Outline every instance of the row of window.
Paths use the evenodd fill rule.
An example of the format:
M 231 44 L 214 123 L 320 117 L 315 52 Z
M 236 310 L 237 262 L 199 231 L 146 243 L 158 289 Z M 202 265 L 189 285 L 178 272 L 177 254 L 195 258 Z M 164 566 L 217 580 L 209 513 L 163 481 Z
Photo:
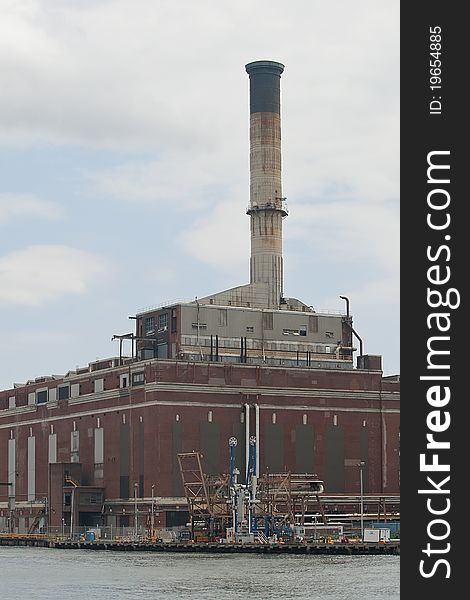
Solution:
M 60 385 L 56 388 L 49 388 L 41 389 L 28 393 L 28 405 L 43 405 L 48 402 L 52 402 L 66 400 L 72 397 L 76 397 L 80 395 L 80 383 L 66 384 Z M 144 385 L 145 381 L 145 375 L 143 371 L 137 372 L 131 374 L 131 382 L 132 386 Z M 104 378 L 94 379 L 94 393 L 98 393 L 104 391 Z M 129 386 L 129 378 L 127 373 L 120 376 L 120 387 L 125 388 Z M 9 400 L 8 409 L 16 408 L 16 396 L 10 396 Z
M 269 340 L 264 340 L 264 349 L 273 351 L 306 352 L 312 352 L 318 354 L 330 354 L 334 351 L 335 347 L 322 344 L 315 345 L 309 344 L 301 344 L 298 342 L 284 342 Z M 206 334 L 204 337 L 188 336 L 182 336 L 182 343 L 186 346 L 197 346 L 210 347 L 211 343 L 211 339 Z M 231 348 L 240 349 L 240 338 L 228 338 L 218 337 L 218 344 L 219 348 Z M 261 340 L 246 338 L 246 345 L 248 350 L 262 350 L 262 344 Z M 215 342 L 215 335 L 213 339 L 213 345 Z M 297 332 L 297 335 L 305 335 Z
M 158 331 L 166 330 L 168 328 L 169 320 L 169 313 L 163 313 L 158 316 L 157 321 L 155 316 L 149 316 L 144 319 L 144 329 L 145 335 L 149 335 L 154 333 L 156 328 L 156 322 L 158 325 Z M 172 311 L 172 319 L 171 328 L 172 332 L 176 332 L 176 311 Z
M 273 313 L 269 312 L 263 312 L 262 318 L 263 320 L 263 330 L 274 330 Z M 292 335 L 307 336 L 308 328 L 306 324 L 296 329 L 283 329 L 283 335 Z M 225 327 L 228 325 L 228 314 L 227 309 L 218 309 L 218 325 Z M 310 332 L 318 332 L 318 316 L 309 316 Z M 192 329 L 207 329 L 207 324 L 199 322 L 200 323 L 192 323 Z M 246 326 L 246 332 L 254 332 L 254 326 Z M 153 317 L 148 318 L 153 320 Z

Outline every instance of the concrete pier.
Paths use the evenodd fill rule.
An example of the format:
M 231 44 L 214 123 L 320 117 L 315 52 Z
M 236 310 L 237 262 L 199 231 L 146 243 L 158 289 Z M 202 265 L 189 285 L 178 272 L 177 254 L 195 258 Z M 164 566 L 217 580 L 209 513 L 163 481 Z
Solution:
M 280 544 L 242 544 L 207 542 L 140 542 L 107 540 L 85 541 L 73 541 L 31 536 L 0 536 L 0 546 L 21 546 L 44 547 L 60 549 L 68 549 L 107 550 L 129 552 L 167 552 L 190 553 L 215 553 L 219 554 L 234 553 L 281 554 L 328 555 L 400 555 L 400 541 L 393 541 L 386 543 L 324 543 Z

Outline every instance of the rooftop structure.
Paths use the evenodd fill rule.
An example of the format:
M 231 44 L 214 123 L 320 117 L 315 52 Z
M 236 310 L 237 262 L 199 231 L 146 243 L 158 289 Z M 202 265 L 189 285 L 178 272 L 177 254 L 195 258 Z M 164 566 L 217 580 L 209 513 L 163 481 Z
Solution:
M 317 312 L 312 305 L 284 295 L 283 274 L 283 221 L 288 213 L 282 192 L 281 171 L 281 140 L 280 81 L 285 65 L 275 61 L 259 60 L 246 65 L 250 83 L 250 199 L 247 213 L 250 218 L 251 246 L 250 271 L 250 283 L 185 302 L 181 302 L 139 312 L 136 316 L 137 359 L 169 358 L 282 365 L 300 365 L 331 368 L 353 368 L 353 329 L 348 298 L 345 313 Z

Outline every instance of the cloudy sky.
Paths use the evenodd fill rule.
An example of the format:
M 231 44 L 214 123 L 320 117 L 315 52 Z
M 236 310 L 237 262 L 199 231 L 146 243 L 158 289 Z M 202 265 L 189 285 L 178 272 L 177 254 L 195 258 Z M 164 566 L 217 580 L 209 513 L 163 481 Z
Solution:
M 385 374 L 399 373 L 399 3 L 394 0 L 293 0 L 240 0 L 0 0 L 0 390 L 41 375 L 60 374 L 97 359 L 117 355 L 120 347 L 111 335 L 132 332 L 133 322 L 127 318 L 146 307 L 177 299 L 190 299 L 249 282 L 249 219 L 244 213 L 249 200 L 248 79 L 243 65 L 257 59 L 278 60 L 287 66 L 282 78 L 283 191 L 291 213 L 284 223 L 285 293 L 319 309 L 339 310 L 345 307 L 339 295 L 349 296 L 356 330 L 363 339 L 365 353 L 383 355 Z

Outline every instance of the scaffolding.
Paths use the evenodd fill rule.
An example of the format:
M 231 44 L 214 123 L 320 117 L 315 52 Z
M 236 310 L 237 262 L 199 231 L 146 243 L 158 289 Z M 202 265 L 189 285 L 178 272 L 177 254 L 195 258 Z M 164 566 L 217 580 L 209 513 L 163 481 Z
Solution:
M 318 512 L 324 524 L 327 525 L 327 519 L 320 497 L 323 490 L 323 483 L 316 474 L 299 474 L 287 472 L 285 473 L 266 473 L 257 479 L 255 496 L 251 499 L 253 531 L 263 528 L 265 532 L 291 529 L 296 525 L 304 525 L 306 513 Z M 178 453 L 178 462 L 185 496 L 187 501 L 193 540 L 196 530 L 204 531 L 211 537 L 222 534 L 233 519 L 230 490 L 233 483 L 230 474 L 211 476 L 205 474 L 202 465 L 203 456 L 200 452 Z

